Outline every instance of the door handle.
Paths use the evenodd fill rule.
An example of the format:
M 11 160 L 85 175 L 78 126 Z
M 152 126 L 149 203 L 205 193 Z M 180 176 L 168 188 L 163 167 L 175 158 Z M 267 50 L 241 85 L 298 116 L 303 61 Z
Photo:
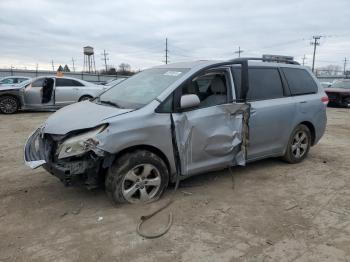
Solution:
M 302 101 L 298 103 L 304 104 L 308 102 L 306 101 Z

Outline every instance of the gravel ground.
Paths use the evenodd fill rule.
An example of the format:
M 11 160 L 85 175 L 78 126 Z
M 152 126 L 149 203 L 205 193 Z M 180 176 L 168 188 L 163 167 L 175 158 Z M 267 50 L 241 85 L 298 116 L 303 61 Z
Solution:
M 31 170 L 24 166 L 22 148 L 27 137 L 50 113 L 21 113 L 13 115 L 0 115 L 0 261 L 185 261 L 350 261 L 350 109 L 329 108 L 327 132 L 320 143 L 311 149 L 309 157 L 302 163 L 295 165 L 287 164 L 277 159 L 269 159 L 250 164 L 246 167 L 233 167 L 233 176 L 227 171 L 205 174 L 183 181 L 175 194 L 170 187 L 160 201 L 144 206 L 123 205 L 116 206 L 109 202 L 102 190 L 88 191 L 83 188 L 65 187 L 55 178 L 42 169 Z M 145 224 L 147 232 L 156 232 L 167 223 L 168 212 L 173 211 L 175 221 L 169 232 L 161 238 L 152 240 L 144 239 L 136 234 L 135 228 L 140 216 L 150 213 L 170 198 L 174 199 L 173 204 Z

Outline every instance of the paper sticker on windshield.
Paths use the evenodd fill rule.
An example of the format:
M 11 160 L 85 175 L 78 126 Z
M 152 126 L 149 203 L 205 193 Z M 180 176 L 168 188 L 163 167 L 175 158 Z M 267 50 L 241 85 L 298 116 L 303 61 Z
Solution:
M 168 72 L 164 73 L 164 75 L 171 76 L 178 76 L 183 72 L 173 71 L 166 71 Z

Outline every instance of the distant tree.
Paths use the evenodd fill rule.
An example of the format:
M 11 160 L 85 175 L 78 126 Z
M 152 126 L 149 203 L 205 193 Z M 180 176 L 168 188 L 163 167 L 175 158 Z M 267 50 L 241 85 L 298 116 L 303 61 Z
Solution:
M 329 66 L 322 67 L 317 69 L 317 71 L 319 75 L 330 76 L 335 76 L 341 74 L 342 74 L 342 70 L 341 66 L 337 65 L 327 65 Z
M 100 74 L 107 75 L 116 75 L 117 73 L 117 71 L 115 67 L 109 67 L 107 71 L 105 70 L 100 70 Z
M 62 66 L 60 65 L 57 70 L 59 72 L 63 72 L 64 70 Z
M 108 69 L 107 74 L 111 75 L 115 75 L 117 72 L 116 68 L 112 67 Z
M 125 63 L 121 63 L 119 66 L 119 71 L 122 72 L 130 72 L 131 70 L 131 66 L 129 64 Z
M 63 71 L 66 72 L 70 72 L 70 70 L 67 64 L 64 66 L 64 67 Z
M 134 74 L 135 74 L 135 72 L 131 70 L 131 66 L 129 64 L 125 63 L 121 63 L 119 66 L 118 74 L 124 75 L 126 76 L 130 76 Z

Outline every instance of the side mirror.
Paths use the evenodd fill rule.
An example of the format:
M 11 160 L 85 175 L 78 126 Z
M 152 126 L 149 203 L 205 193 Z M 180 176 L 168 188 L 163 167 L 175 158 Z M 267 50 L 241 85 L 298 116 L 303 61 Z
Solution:
M 194 94 L 186 94 L 188 95 L 183 95 L 181 96 L 180 105 L 181 109 L 185 109 L 195 107 L 199 105 L 200 104 L 200 100 L 198 96 Z

